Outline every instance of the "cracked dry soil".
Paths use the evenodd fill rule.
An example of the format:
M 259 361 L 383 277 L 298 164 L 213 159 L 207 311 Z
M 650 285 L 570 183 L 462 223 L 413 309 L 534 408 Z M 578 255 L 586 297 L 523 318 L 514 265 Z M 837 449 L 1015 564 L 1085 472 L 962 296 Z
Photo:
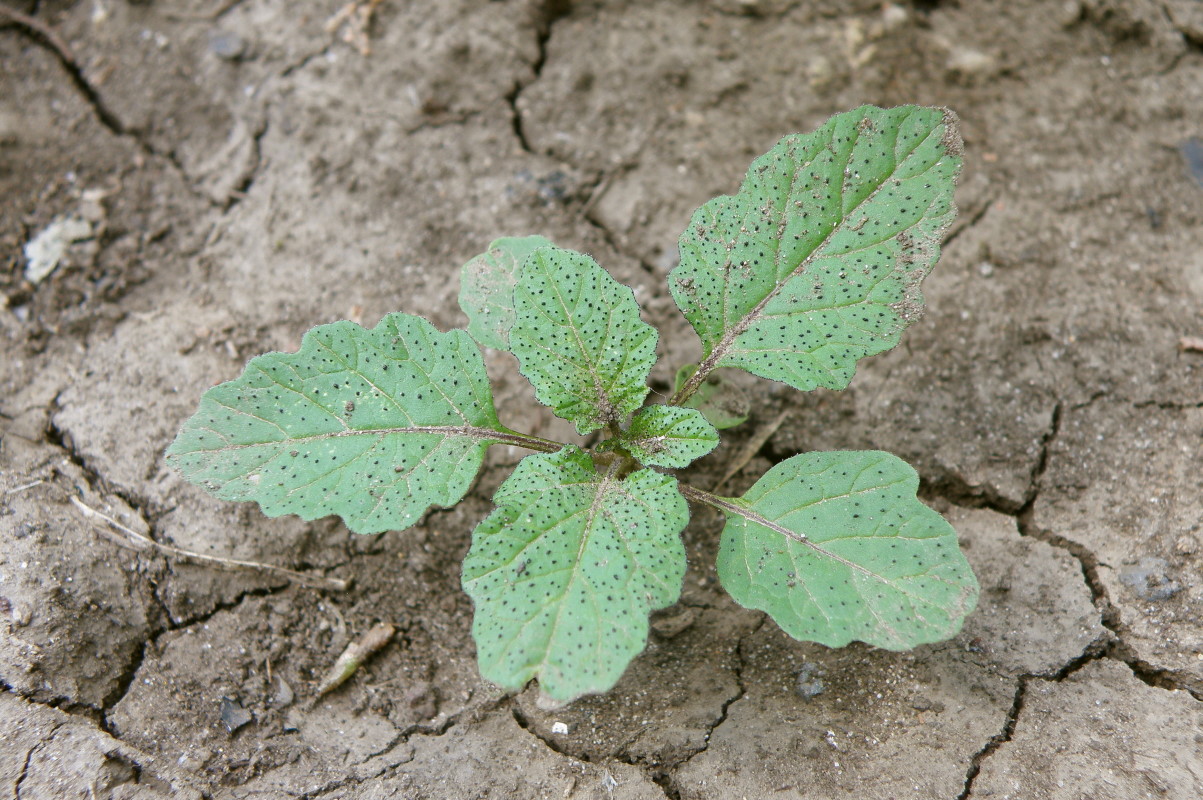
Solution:
M 366 56 L 325 28 L 343 3 L 275 0 L 5 0 L 0 7 L 0 692 L 0 796 L 18 798 L 1033 798 L 1203 797 L 1203 353 L 1178 348 L 1181 337 L 1203 337 L 1203 13 L 1193 0 L 957 2 L 800 1 L 388 0 L 376 7 Z M 391 309 L 426 314 L 444 329 L 464 323 L 455 303 L 459 265 L 497 236 L 538 233 L 593 255 L 635 291 L 663 335 L 658 390 L 697 347 L 664 287 L 679 231 L 700 202 L 735 188 L 749 161 L 782 136 L 864 102 L 946 104 L 961 115 L 967 151 L 958 222 L 925 289 L 929 308 L 896 351 L 864 362 L 849 392 L 803 396 L 763 384 L 754 419 L 690 474 L 696 485 L 713 486 L 754 431 L 793 411 L 729 488 L 741 492 L 767 465 L 802 450 L 871 447 L 899 453 L 921 471 L 925 499 L 953 520 L 983 586 L 981 604 L 955 640 L 905 653 L 799 644 L 723 595 L 711 570 L 720 521 L 701 510 L 685 534 L 692 563 L 681 604 L 658 614 L 649 647 L 612 693 L 547 713 L 529 692 L 508 698 L 478 679 L 458 570 L 471 530 L 518 452 L 497 447 L 469 499 L 407 532 L 356 538 L 334 521 L 277 520 L 209 498 L 164 469 L 161 453 L 206 387 L 234 376 L 254 353 L 295 347 L 308 327 L 347 316 L 371 324 Z M 224 571 L 142 548 L 82 516 L 77 501 L 165 544 L 352 580 L 347 591 L 321 590 L 253 570 Z M 397 638 L 344 688 L 316 701 L 318 679 L 348 642 L 381 620 L 397 626 Z M 24 245 L 64 214 L 86 219 L 91 230 L 41 282 L 26 280 Z M 505 421 L 542 436 L 565 436 L 566 426 L 535 408 L 505 356 L 490 354 Z

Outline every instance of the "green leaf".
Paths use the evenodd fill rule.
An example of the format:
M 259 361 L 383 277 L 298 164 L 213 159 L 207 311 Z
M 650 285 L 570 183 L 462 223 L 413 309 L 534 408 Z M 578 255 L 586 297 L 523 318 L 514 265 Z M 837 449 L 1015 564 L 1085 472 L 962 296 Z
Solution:
M 513 293 L 523 264 L 534 251 L 540 248 L 553 246 L 552 241 L 536 235 L 524 237 L 507 237 L 498 239 L 491 243 L 487 251 L 469 260 L 462 268 L 459 304 L 469 318 L 468 332 L 481 344 L 501 350 L 509 350 L 509 334 L 514 322 Z
M 679 307 L 702 339 L 704 356 L 686 396 L 717 366 L 738 367 L 801 389 L 845 389 L 853 376 L 857 360 L 892 348 L 923 306 L 919 285 L 938 258 L 942 235 L 954 217 L 953 189 L 960 167 L 961 144 L 954 115 L 946 110 L 909 106 L 887 110 L 868 106 L 835 116 L 813 134 L 788 136 L 752 164 L 738 195 L 716 197 L 696 211 L 679 244 L 681 263 L 670 275 L 670 289 Z
M 697 409 L 654 405 L 642 409 L 634 416 L 629 429 L 620 439 L 634 457 L 647 466 L 657 466 L 669 468 L 684 468 L 697 459 L 712 451 L 719 443 L 718 432 Z
M 463 565 L 463 587 L 476 603 L 473 631 L 482 676 L 512 691 L 538 677 L 543 694 L 561 702 L 610 689 L 647 642 L 649 612 L 672 604 L 679 596 L 686 566 L 685 553 L 679 534 L 688 520 L 688 509 L 674 478 L 644 468 L 624 478 L 597 472 L 590 456 L 574 446 L 557 453 L 527 456 L 494 495 L 498 508 L 478 526 Z
M 740 425 L 748 419 L 749 402 L 743 390 L 733 382 L 720 370 L 710 373 L 691 395 L 684 402 L 684 406 L 698 409 L 715 428 L 721 430 Z M 674 392 L 678 391 L 697 370 L 697 364 L 688 364 L 679 369 L 675 378 Z
M 460 500 L 474 479 L 489 444 L 504 441 L 508 432 L 498 423 L 479 347 L 464 331 L 439 332 L 426 320 L 406 314 L 390 314 L 370 331 L 346 320 L 310 329 L 296 354 L 270 353 L 251 359 L 241 377 L 208 390 L 168 451 L 166 460 L 186 477 L 224 500 L 256 500 L 270 517 L 291 513 L 308 520 L 337 513 L 355 533 L 372 533 L 409 527 L 432 505 L 449 506 Z
M 535 386 L 537 399 L 552 408 L 558 416 L 573 421 L 583 435 L 621 420 L 639 408 L 649 390 L 645 382 L 655 359 L 657 332 L 639 318 L 639 308 L 630 289 L 618 283 L 589 256 L 553 247 L 536 250 L 525 263 L 514 296 L 516 319 L 510 335 L 511 350 L 519 360 L 522 373 Z
M 957 543 L 955 530 L 937 513 L 915 499 L 919 476 L 909 465 L 891 454 L 872 451 L 807 453 L 788 459 L 767 472 L 742 498 L 720 502 L 729 518 L 721 538 L 717 572 L 724 587 L 740 605 L 765 611 L 792 637 L 838 648 L 855 639 L 890 650 L 902 650 L 954 636 L 978 599 L 978 584 Z

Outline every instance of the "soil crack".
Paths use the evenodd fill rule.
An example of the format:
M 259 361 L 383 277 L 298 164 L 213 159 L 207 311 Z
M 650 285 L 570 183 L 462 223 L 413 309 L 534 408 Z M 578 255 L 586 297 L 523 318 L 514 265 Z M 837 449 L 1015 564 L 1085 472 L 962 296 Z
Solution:
M 1094 661 L 1107 657 L 1108 647 L 1101 638 L 1093 642 L 1080 654 L 1066 663 L 1053 674 L 1041 673 L 1024 673 L 1017 678 L 1015 694 L 1001 731 L 990 738 L 986 743 L 971 759 L 962 791 L 955 800 L 966 800 L 971 796 L 973 785 L 981 770 L 983 763 L 989 758 L 1004 744 L 1012 740 L 1019 718 L 1024 710 L 1029 683 L 1034 680 L 1061 682 Z
M 688 755 L 670 764 L 651 777 L 663 789 L 669 800 L 680 800 L 681 791 L 677 781 L 677 772 L 697 756 L 707 751 L 714 733 L 728 719 L 730 707 L 747 695 L 747 685 L 744 679 L 746 664 L 745 648 L 748 641 L 760 631 L 768 621 L 768 615 L 761 615 L 760 621 L 750 630 L 741 636 L 735 649 L 736 659 L 733 669 L 737 686 L 737 692 L 723 702 L 719 714 L 703 736 L 703 745 Z
M 571 12 L 571 0 L 541 0 L 537 8 L 534 23 L 536 37 L 537 53 L 531 65 L 531 76 L 524 80 L 518 80 L 504 98 L 511 111 L 511 116 L 514 133 L 523 151 L 533 155 L 537 154 L 526 135 L 523 117 L 518 106 L 518 100 L 523 91 L 540 78 L 547 59 L 548 45 L 554 24 Z
M 135 139 L 146 152 L 153 154 L 148 145 L 132 133 L 129 129 L 107 105 L 95 87 L 89 82 L 72 49 L 49 25 L 39 19 L 0 4 L 0 28 L 13 27 L 39 45 L 49 50 L 57 59 L 71 78 L 73 83 L 91 107 L 102 125 L 115 135 L 124 137 L 129 136 Z
M 1178 677 L 1174 671 L 1158 667 L 1141 659 L 1127 642 L 1127 632 L 1121 620 L 1118 608 L 1112 603 L 1099 573 L 1102 563 L 1094 552 L 1083 544 L 1036 525 L 1034 510 L 1040 494 L 1042 480 L 1048 468 L 1050 451 L 1060 432 L 1063 418 L 1064 403 L 1058 399 L 1054 405 L 1050 427 L 1042 437 L 1040 453 L 1031 471 L 1028 490 L 1022 504 L 1018 508 L 988 491 L 972 493 L 966 483 L 962 486 L 943 480 L 928 484 L 934 493 L 956 506 L 968 508 L 985 508 L 1015 519 L 1020 535 L 1038 540 L 1066 552 L 1077 561 L 1094 606 L 1099 611 L 1101 624 L 1112 636 L 1094 655 L 1089 655 L 1098 643 L 1092 644 L 1087 650 L 1088 657 L 1079 664 L 1077 659 L 1051 679 L 1060 680 L 1083 666 L 1086 662 L 1099 658 L 1113 658 L 1125 664 L 1139 680 L 1155 688 L 1184 691 L 1203 701 L 1203 693 Z M 1069 407 L 1074 410 L 1090 406 L 1107 393 L 1096 393 L 1086 400 Z M 1029 675 L 1022 678 L 1050 678 L 1040 675 Z
M 539 732 L 536 725 L 524 714 L 517 703 L 512 702 L 510 710 L 516 724 L 532 737 L 542 743 L 546 748 L 559 755 L 581 763 L 596 763 L 587 754 L 570 752 L 562 747 L 553 740 Z M 648 765 L 621 754 L 615 754 L 612 760 L 638 769 L 647 780 L 660 787 L 668 800 L 678 800 L 677 796 L 669 792 L 662 781 L 662 775 Z
M 76 89 L 84 99 L 102 126 L 115 136 L 131 140 L 145 156 L 165 161 L 180 177 L 190 193 L 211 205 L 218 205 L 196 187 L 181 163 L 174 153 L 160 151 L 138 130 L 128 125 L 110 108 L 97 88 L 87 77 L 80 62 L 68 44 L 46 22 L 0 4 L 0 29 L 11 27 L 51 53 L 67 73 Z

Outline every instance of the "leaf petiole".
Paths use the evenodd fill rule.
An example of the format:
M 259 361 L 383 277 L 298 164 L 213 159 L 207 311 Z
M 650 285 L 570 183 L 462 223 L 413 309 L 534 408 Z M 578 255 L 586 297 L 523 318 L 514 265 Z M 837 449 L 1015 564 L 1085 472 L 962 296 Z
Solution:
M 544 453 L 556 453 L 566 445 L 560 442 L 522 433 L 506 428 L 496 432 L 490 432 L 489 438 L 494 439 L 501 443 L 520 447 Z
M 695 394 L 707 377 L 716 367 L 720 359 L 712 355 L 700 363 L 697 369 L 673 395 L 665 404 L 669 406 L 682 406 Z
M 689 485 L 678 482 L 678 491 L 689 501 L 705 504 L 724 512 L 742 513 L 741 510 L 732 498 L 723 497 Z

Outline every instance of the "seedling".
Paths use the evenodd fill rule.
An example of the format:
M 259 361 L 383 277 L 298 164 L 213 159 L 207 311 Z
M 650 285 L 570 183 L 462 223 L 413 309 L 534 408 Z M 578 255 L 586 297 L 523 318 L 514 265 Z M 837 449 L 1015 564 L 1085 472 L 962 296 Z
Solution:
M 835 647 L 857 640 L 895 651 L 954 636 L 977 601 L 978 585 L 948 522 L 917 499 L 918 474 L 895 456 L 875 451 L 807 452 L 778 463 L 740 497 L 723 497 L 686 484 L 664 470 L 683 469 L 719 444 L 718 429 L 743 421 L 729 406 L 729 388 L 713 384 L 718 368 L 736 368 L 804 390 L 847 388 L 859 359 L 891 349 L 922 307 L 920 283 L 938 259 L 941 236 L 955 215 L 953 190 L 962 152 L 953 114 L 942 109 L 865 107 L 835 116 L 812 134 L 788 136 L 753 163 L 738 194 L 715 198 L 696 211 L 679 242 L 681 262 L 669 275 L 670 292 L 703 343 L 700 363 L 682 367 L 668 402 L 645 405 L 659 334 L 642 320 L 634 295 L 590 258 L 537 237 L 498 240 L 464 267 L 460 302 L 470 321 L 466 330 L 439 331 L 423 318 L 394 312 L 370 330 L 345 320 L 312 329 L 296 354 L 269 353 L 252 359 L 241 377 L 208 390 L 166 455 L 184 476 L 225 500 L 256 500 L 270 517 L 292 512 L 308 520 L 336 513 L 356 533 L 407 529 L 433 506 L 452 506 L 467 493 L 491 444 L 515 445 L 532 451 L 493 495 L 496 509 L 476 527 L 462 570 L 462 586 L 475 602 L 474 634 L 482 676 L 512 691 L 536 678 L 548 699 L 561 702 L 610 689 L 647 643 L 649 612 L 674 604 L 680 594 L 687 561 L 682 541 L 691 503 L 712 506 L 727 516 L 716 567 L 721 583 L 739 604 L 767 612 L 791 637 Z M 498 421 L 479 345 L 512 351 L 539 400 L 597 442 L 586 449 L 512 430 Z

